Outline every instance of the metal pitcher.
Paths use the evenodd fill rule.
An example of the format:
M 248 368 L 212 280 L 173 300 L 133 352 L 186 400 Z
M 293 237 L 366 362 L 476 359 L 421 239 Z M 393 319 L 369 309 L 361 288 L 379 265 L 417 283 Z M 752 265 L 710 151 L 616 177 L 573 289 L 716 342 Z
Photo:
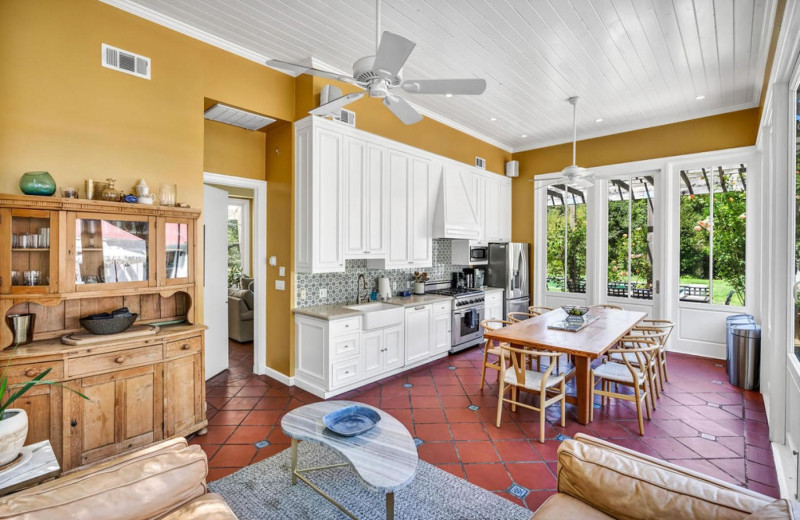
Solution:
M 35 314 L 29 313 L 23 314 L 11 314 L 6 317 L 8 324 L 12 331 L 13 337 L 12 342 L 10 346 L 27 344 L 33 341 L 33 335 L 35 323 Z

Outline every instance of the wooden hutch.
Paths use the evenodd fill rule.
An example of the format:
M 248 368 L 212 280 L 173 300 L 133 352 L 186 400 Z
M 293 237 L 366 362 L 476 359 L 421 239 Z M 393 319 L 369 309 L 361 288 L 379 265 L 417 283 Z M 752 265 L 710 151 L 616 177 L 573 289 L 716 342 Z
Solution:
M 87 395 L 91 401 L 56 386 L 36 386 L 12 405 L 28 412 L 29 428 L 26 444 L 49 439 L 64 472 L 171 437 L 206 432 L 203 327 L 196 323 L 195 294 L 196 232 L 200 210 L 88 200 L 0 194 L 0 309 L 3 319 L 0 328 L 0 349 L 12 345 L 12 333 L 6 315 L 31 312 L 35 314 L 34 342 L 19 347 L 10 362 L 9 385 L 26 381 L 50 367 L 48 378 Z M 78 318 L 125 306 L 140 316 L 135 325 L 160 324 L 157 334 L 79 346 L 64 345 L 61 336 L 82 331 Z M 0 366 L 5 366 L 14 349 L 0 350 Z

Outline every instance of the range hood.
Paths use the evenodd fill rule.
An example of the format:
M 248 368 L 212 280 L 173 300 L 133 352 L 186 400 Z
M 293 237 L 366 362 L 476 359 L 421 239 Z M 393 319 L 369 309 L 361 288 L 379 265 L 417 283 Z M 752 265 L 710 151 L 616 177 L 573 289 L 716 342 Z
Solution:
M 480 240 L 482 236 L 481 227 L 479 223 L 477 201 L 480 195 L 474 184 L 474 177 L 462 169 L 452 166 L 444 166 L 441 177 L 434 215 L 433 228 L 433 238 Z

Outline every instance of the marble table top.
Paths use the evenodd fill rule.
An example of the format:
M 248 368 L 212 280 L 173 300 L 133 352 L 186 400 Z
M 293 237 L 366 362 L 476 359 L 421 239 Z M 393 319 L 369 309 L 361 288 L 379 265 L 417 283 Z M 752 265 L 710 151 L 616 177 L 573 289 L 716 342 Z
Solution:
M 406 427 L 391 415 L 379 409 L 361 403 L 341 400 L 333 400 L 306 405 L 291 411 L 282 418 L 281 425 L 284 434 L 294 439 L 319 442 L 339 453 L 347 459 L 366 486 L 377 491 L 393 492 L 403 488 L 410 483 L 416 472 L 418 461 L 417 449 L 412 437 Z M 321 418 L 328 413 L 350 405 L 358 405 L 373 409 L 382 417 L 374 428 L 360 435 L 352 437 L 339 436 L 326 428 Z
M 28 451 L 29 456 L 24 457 L 25 462 L 11 467 L 6 470 L 0 472 L 0 495 L 5 495 L 36 484 L 60 475 L 60 467 L 49 441 L 46 440 L 23 447 L 23 451 Z

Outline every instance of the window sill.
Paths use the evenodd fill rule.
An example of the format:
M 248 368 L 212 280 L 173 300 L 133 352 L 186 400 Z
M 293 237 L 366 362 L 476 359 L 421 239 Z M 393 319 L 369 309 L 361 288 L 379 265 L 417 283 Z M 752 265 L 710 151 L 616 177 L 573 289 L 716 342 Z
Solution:
M 701 303 L 679 301 L 678 304 L 679 308 L 703 310 L 709 310 L 717 312 L 725 312 L 733 314 L 742 313 L 748 313 L 748 307 L 719 304 Z

